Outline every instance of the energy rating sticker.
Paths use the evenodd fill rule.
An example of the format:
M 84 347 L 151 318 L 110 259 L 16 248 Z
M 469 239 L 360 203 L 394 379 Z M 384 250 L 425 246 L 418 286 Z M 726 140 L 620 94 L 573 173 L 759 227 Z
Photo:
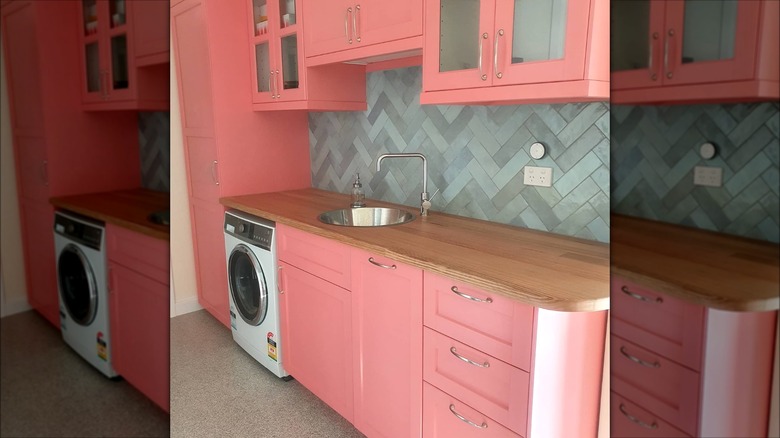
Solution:
M 103 333 L 98 331 L 97 336 L 97 354 L 102 360 L 107 361 L 107 344 L 103 339 Z
M 268 357 L 275 361 L 278 361 L 277 356 L 277 344 L 274 338 L 274 334 L 271 332 L 267 332 L 267 351 Z

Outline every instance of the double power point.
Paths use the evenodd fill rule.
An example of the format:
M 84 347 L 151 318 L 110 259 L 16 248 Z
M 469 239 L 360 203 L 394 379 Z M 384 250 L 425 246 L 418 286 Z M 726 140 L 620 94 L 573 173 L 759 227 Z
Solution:
M 548 187 L 552 186 L 552 167 L 546 167 L 524 166 L 524 176 L 523 180 L 525 185 Z

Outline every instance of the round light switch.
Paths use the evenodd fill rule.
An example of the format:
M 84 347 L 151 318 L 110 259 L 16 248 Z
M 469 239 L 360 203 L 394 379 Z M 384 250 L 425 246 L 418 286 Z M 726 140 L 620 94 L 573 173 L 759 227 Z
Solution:
M 530 150 L 530 154 L 533 159 L 541 159 L 545 154 L 545 148 L 543 144 L 539 142 L 536 142 L 531 145 Z
M 700 155 L 703 159 L 707 160 L 711 159 L 715 156 L 716 152 L 715 145 L 709 142 L 706 142 L 700 146 Z

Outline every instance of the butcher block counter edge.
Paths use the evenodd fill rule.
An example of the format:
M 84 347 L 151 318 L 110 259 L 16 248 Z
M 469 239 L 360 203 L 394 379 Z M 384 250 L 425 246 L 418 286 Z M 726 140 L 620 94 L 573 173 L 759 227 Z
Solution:
M 729 311 L 777 311 L 780 303 L 780 245 L 771 243 L 649 220 L 613 214 L 611 220 L 612 275 L 617 276 L 662 293 L 710 308 Z
M 319 222 L 318 215 L 326 211 L 350 207 L 350 198 L 346 195 L 315 189 L 227 197 L 219 199 L 223 205 L 321 236 L 445 276 L 539 308 L 558 311 L 601 311 L 609 308 L 609 248 L 607 244 L 431 211 L 429 217 L 420 217 L 418 209 L 370 199 L 365 200 L 369 207 L 396 207 L 416 215 L 415 221 L 401 225 L 367 228 L 334 226 Z
M 169 210 L 169 194 L 145 189 L 125 190 L 50 198 L 50 203 L 56 207 L 67 210 L 108 223 L 112 224 L 155 238 L 168 241 L 170 237 L 169 227 L 152 223 L 148 218 L 150 214 L 158 211 Z

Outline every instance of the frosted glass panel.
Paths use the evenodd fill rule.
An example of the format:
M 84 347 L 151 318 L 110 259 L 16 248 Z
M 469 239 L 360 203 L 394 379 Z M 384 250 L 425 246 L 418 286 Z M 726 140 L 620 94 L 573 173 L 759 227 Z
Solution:
M 297 38 L 295 34 L 282 38 L 281 42 L 282 54 L 282 71 L 283 89 L 296 89 L 299 87 L 298 64 L 298 57 Z
M 270 60 L 268 43 L 256 45 L 256 56 L 257 78 L 257 90 L 260 92 L 270 92 Z
M 683 63 L 728 59 L 733 58 L 736 32 L 737 6 L 737 0 L 689 0 L 685 2 L 684 19 L 684 29 L 682 59 Z
M 96 92 L 100 91 L 100 73 L 98 43 L 94 42 L 85 46 L 85 51 L 87 82 L 87 92 Z
M 440 41 L 440 72 L 459 70 L 474 69 L 478 67 L 480 5 L 480 0 L 441 0 Z M 491 40 L 485 40 L 484 44 L 488 45 Z M 488 46 L 483 50 L 489 50 Z
M 611 0 L 610 69 L 612 71 L 643 69 L 649 68 L 650 42 L 649 28 L 650 18 L 650 0 L 635 0 L 631 1 L 621 0 Z
M 127 40 L 126 35 L 120 35 L 111 38 L 112 81 L 112 89 L 125 89 L 129 87 L 128 61 L 127 44 Z
M 512 63 L 563 59 L 566 34 L 567 0 L 515 0 L 512 49 Z

